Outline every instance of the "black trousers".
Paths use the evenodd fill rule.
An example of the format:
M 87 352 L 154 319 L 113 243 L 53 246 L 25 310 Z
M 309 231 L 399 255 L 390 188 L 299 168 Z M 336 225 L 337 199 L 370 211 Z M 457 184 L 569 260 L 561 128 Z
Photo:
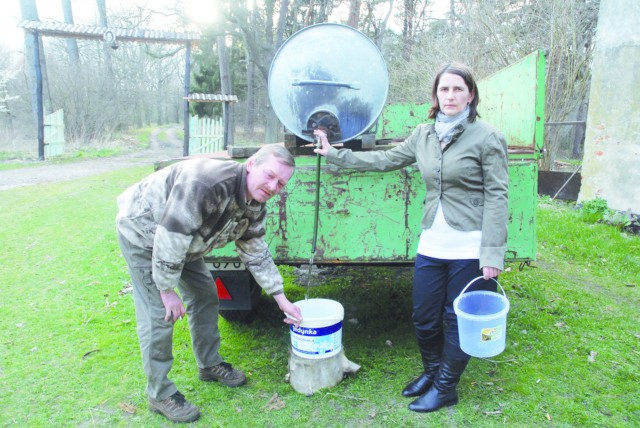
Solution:
M 413 311 L 412 318 L 419 347 L 423 349 L 431 343 L 443 343 L 442 356 L 447 359 L 466 360 L 471 358 L 460 349 L 457 318 L 453 308 L 453 301 L 470 281 L 482 275 L 478 259 L 452 260 L 445 260 L 428 257 L 418 254 L 415 264 L 412 299 L 413 303 Z M 494 280 L 477 280 L 467 291 L 483 290 L 496 291 L 497 286 Z

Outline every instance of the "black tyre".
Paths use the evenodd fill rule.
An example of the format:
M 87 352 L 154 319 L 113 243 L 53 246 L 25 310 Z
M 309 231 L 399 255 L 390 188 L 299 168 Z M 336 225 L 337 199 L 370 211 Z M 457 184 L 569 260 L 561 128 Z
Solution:
M 219 315 L 227 321 L 232 322 L 251 323 L 255 318 L 258 312 L 257 308 L 247 310 L 220 310 Z

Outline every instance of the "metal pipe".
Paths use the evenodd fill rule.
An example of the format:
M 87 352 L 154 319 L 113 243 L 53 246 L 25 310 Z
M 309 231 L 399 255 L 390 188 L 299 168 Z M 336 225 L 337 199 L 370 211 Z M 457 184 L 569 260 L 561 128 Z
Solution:
M 574 176 L 580 169 L 582 165 L 580 164 L 578 167 L 564 183 L 560 188 L 555 194 L 552 198 L 552 200 L 554 200 L 566 186 L 571 180 Z
M 314 213 L 314 219 L 313 232 L 311 256 L 309 261 L 309 265 L 305 300 L 309 299 L 308 298 L 311 281 L 311 273 L 316 251 L 317 239 L 318 234 L 319 212 L 320 183 L 321 161 L 321 155 L 317 153 L 316 174 L 315 190 Z M 316 148 L 322 148 L 319 137 L 316 137 Z

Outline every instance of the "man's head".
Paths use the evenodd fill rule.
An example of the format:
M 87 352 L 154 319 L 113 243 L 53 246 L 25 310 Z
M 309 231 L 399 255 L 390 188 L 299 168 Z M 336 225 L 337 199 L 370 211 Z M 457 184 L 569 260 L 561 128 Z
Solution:
M 287 183 L 293 174 L 295 166 L 295 160 L 289 151 L 283 146 L 276 144 L 271 144 L 263 147 L 248 159 L 246 164 L 247 172 L 247 198 L 263 203 L 272 197 L 278 194 Z

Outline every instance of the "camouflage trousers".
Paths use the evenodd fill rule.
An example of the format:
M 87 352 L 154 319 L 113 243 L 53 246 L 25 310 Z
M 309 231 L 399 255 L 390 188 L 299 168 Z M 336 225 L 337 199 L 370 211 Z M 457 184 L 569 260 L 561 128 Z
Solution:
M 168 377 L 173 361 L 173 335 L 174 325 L 172 321 L 164 321 L 165 309 L 159 292 L 152 278 L 151 259 L 151 251 L 133 245 L 118 232 L 118 241 L 129 270 L 133 286 L 133 295 L 135 307 L 138 336 L 144 371 L 147 377 L 147 395 L 156 400 L 163 400 L 174 394 L 178 389 Z M 223 360 L 219 354 L 220 336 L 218 325 L 219 302 L 216 288 L 212 276 L 202 259 L 184 264 L 178 291 L 185 306 L 193 351 L 198 367 L 205 368 L 219 364 Z

